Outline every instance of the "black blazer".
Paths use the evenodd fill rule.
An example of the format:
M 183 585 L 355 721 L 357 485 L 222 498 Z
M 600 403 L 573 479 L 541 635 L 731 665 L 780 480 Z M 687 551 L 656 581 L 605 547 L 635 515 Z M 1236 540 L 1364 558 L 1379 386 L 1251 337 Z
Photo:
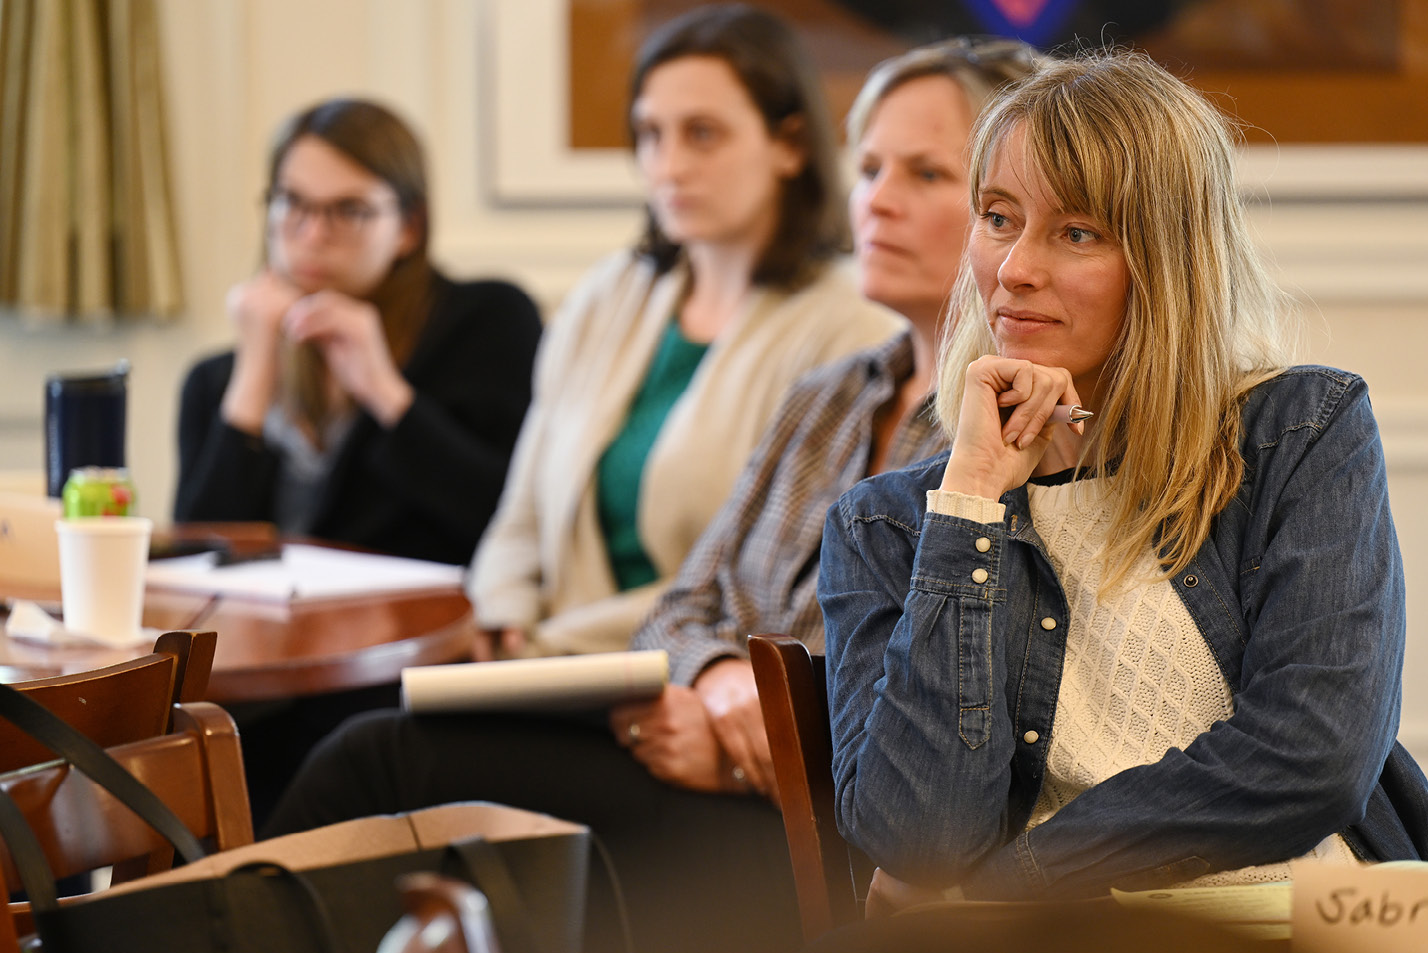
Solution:
M 456 284 L 438 275 L 432 310 L 403 373 L 416 392 L 412 406 L 391 430 L 383 430 L 369 414 L 361 413 L 338 450 L 328 480 L 319 494 L 312 535 L 394 554 L 457 564 L 468 563 L 501 494 L 510 456 L 530 399 L 534 358 L 542 324 L 532 299 L 514 285 L 496 280 Z M 233 370 L 234 354 L 230 351 L 200 361 L 189 372 L 182 391 L 178 436 L 180 469 L 174 509 L 175 521 L 273 520 L 279 457 L 265 442 L 226 425 L 219 408 Z

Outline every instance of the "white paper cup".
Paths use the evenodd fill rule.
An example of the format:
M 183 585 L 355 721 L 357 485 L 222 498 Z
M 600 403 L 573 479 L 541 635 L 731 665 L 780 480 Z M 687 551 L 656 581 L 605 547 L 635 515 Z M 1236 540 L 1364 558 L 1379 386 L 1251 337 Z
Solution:
M 117 645 L 130 645 L 140 637 L 145 577 L 152 520 L 140 517 L 84 517 L 56 521 L 59 544 L 63 614 L 66 629 Z

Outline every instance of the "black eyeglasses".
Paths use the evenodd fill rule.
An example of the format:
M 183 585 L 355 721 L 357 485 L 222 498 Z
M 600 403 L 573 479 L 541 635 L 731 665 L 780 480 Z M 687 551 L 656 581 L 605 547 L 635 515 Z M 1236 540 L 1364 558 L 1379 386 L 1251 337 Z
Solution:
M 279 227 L 288 235 L 296 234 L 311 217 L 320 218 L 331 235 L 338 240 L 355 239 L 371 221 L 395 208 L 395 203 L 376 204 L 365 199 L 350 197 L 323 202 L 309 200 L 290 190 L 276 188 L 265 196 L 264 201 L 270 226 Z

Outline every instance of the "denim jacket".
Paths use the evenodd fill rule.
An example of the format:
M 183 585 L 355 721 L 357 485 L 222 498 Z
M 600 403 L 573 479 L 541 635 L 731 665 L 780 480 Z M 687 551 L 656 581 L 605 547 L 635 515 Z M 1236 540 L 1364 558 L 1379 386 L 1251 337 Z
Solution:
M 1405 585 L 1390 509 L 1383 455 L 1365 384 L 1355 375 L 1327 368 L 1296 366 L 1253 390 L 1243 408 L 1244 481 L 1191 563 L 1172 581 L 1233 691 L 1234 714 L 1158 761 L 1123 771 L 1079 795 L 1039 827 L 1024 830 L 1043 781 L 1061 673 L 1068 615 L 1065 595 L 1030 518 L 1025 486 L 1004 494 L 1005 519 L 990 525 L 926 511 L 926 491 L 939 486 L 948 454 L 859 483 L 828 511 L 818 592 L 825 617 L 837 808 L 842 833 L 892 875 L 918 884 L 959 885 L 969 897 L 1009 898 L 1096 894 L 1110 886 L 1147 887 L 1186 880 L 1207 872 L 1293 859 L 1337 831 L 1366 859 L 1418 858 L 1427 849 L 1428 781 L 1396 740 L 1405 634 Z

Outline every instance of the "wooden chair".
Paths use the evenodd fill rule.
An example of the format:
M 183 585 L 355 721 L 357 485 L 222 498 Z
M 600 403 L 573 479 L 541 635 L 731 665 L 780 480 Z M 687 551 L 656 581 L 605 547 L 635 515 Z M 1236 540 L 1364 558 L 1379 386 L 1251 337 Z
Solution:
M 100 745 L 107 747 L 160 735 L 170 731 L 174 703 L 200 701 L 206 692 L 216 646 L 216 633 L 177 631 L 159 635 L 151 653 L 125 662 L 85 672 L 14 683 L 14 687 L 30 696 Z M 44 745 L 0 721 L 0 773 L 49 760 L 55 757 Z
M 861 917 L 860 894 L 866 892 L 867 860 L 844 840 L 837 829 L 831 764 L 832 754 L 824 659 L 821 654 L 811 654 L 802 642 L 789 636 L 766 635 L 749 638 L 749 650 L 772 754 L 805 939 L 809 941 Z
M 218 851 L 252 843 L 253 833 L 237 729 L 228 713 L 212 703 L 192 702 L 174 706 L 174 732 L 108 748 L 110 754 L 158 796 L 196 837 Z M 109 793 L 63 761 L 55 760 L 0 775 L 0 786 L 16 801 L 37 837 L 57 879 L 113 865 L 118 873 L 125 861 L 136 874 L 172 867 L 173 851 L 167 841 Z M 17 950 L 18 938 L 32 931 L 27 904 L 10 903 L 8 916 L 0 918 L 0 948 Z M 19 876 L 8 851 L 0 844 L 0 876 L 7 891 L 19 887 Z
M 805 939 L 810 942 L 839 927 L 847 928 L 825 950 L 930 950 L 1038 951 L 1043 950 L 1161 950 L 1232 951 L 1284 949 L 1282 940 L 1259 941 L 1231 933 L 1222 926 L 1171 913 L 1121 908 L 1107 897 L 1085 901 L 951 905 L 916 916 L 862 920 L 862 908 L 873 865 L 842 838 L 836 827 L 830 726 L 823 654 L 811 654 L 803 643 L 789 636 L 769 635 L 749 638 L 749 649 L 776 774 Z

